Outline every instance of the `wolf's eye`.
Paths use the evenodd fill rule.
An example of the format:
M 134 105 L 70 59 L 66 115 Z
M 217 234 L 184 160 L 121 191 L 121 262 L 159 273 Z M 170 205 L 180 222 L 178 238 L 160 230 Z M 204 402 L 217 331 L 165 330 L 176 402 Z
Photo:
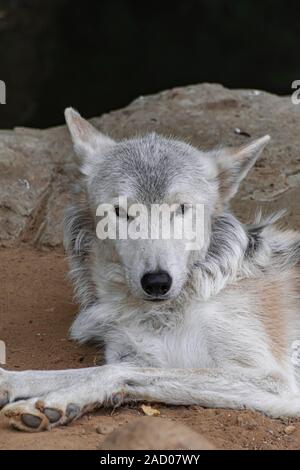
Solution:
M 125 217 L 126 215 L 128 221 L 129 219 L 129 215 L 124 213 L 126 212 L 124 211 L 120 213 L 120 209 L 119 206 L 115 206 L 115 212 L 117 217 Z

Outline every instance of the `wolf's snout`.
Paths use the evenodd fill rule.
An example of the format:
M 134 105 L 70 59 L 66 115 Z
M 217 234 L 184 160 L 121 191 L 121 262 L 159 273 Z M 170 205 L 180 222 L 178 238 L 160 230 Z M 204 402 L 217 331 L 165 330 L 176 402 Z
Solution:
M 148 295 L 155 296 L 161 296 L 166 294 L 170 289 L 172 283 L 172 279 L 170 275 L 165 271 L 158 271 L 156 272 L 149 272 L 144 275 L 141 280 L 141 284 L 143 289 Z

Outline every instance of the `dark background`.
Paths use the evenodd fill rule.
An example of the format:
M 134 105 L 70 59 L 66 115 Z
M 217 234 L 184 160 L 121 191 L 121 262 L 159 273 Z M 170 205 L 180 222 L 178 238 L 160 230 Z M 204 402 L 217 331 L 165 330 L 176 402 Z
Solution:
M 7 83 L 7 105 L 0 105 L 0 128 L 8 128 L 18 125 L 45 127 L 62 123 L 64 106 L 72 105 L 89 117 L 123 106 L 139 95 L 152 93 L 171 87 L 206 81 L 221 83 L 228 87 L 263 89 L 280 94 L 290 94 L 292 81 L 300 78 L 300 2 L 277 0 L 171 0 L 0 0 L 0 79 Z

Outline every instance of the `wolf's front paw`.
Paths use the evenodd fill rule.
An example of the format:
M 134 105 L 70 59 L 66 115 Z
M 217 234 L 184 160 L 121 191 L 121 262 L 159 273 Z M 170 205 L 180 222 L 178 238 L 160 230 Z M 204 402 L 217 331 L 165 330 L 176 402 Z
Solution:
M 65 406 L 57 403 L 55 405 L 50 398 L 44 397 L 40 399 L 32 399 L 19 401 L 15 403 L 7 405 L 2 412 L 9 420 L 12 426 L 22 431 L 33 432 L 45 431 L 57 426 L 66 424 L 82 415 L 81 408 L 73 402 Z
M 34 403 L 30 403 L 30 400 L 26 400 L 22 401 L 19 401 L 15 403 L 7 405 L 2 412 L 9 420 L 11 425 L 16 428 L 20 430 L 35 432 L 43 430 L 48 429 L 49 425 L 49 421 L 46 416 L 42 413 L 35 407 Z

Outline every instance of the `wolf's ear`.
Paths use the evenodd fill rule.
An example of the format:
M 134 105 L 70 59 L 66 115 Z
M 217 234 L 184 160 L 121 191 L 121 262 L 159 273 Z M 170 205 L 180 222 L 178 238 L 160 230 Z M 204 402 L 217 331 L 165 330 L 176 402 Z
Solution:
M 229 201 L 237 192 L 240 182 L 244 179 L 248 172 L 253 166 L 267 144 L 270 140 L 270 136 L 268 135 L 253 141 L 246 145 L 235 148 L 224 148 L 217 152 L 217 160 L 219 184 L 219 189 L 221 200 L 225 202 Z
M 92 170 L 93 163 L 100 160 L 102 151 L 114 144 L 114 141 L 100 132 L 79 114 L 77 111 L 70 107 L 65 109 L 65 119 L 70 132 L 76 154 L 80 157 L 82 164 L 81 170 L 85 175 L 89 175 Z

